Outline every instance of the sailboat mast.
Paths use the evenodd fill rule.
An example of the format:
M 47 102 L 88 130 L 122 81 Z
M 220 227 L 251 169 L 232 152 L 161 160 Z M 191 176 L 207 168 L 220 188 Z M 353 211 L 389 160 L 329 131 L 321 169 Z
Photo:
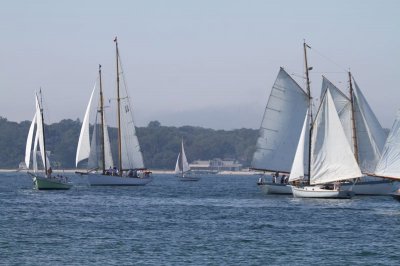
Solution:
M 355 158 L 358 164 L 359 160 L 358 155 L 358 145 L 356 132 L 355 117 L 354 98 L 354 93 L 352 83 L 352 76 L 350 71 L 348 72 L 349 80 L 350 94 L 351 110 L 352 110 L 351 114 L 352 114 L 351 118 L 352 122 L 352 129 L 354 153 Z
M 44 165 L 45 175 L 47 175 L 47 161 L 46 146 L 45 137 L 44 122 L 43 105 L 42 95 L 41 88 L 40 89 L 40 107 L 39 105 L 42 121 L 42 129 L 43 135 L 42 133 L 43 141 L 43 145 L 44 151 L 43 153 L 45 157 L 44 160 Z
M 307 53 L 307 48 L 311 48 L 311 47 L 307 45 L 305 41 L 303 42 L 304 54 L 305 66 L 306 82 L 306 86 L 308 97 L 308 105 L 310 120 L 309 139 L 309 144 L 308 148 L 309 152 L 308 161 L 308 184 L 310 184 L 311 170 L 311 146 L 312 130 L 313 126 L 312 107 L 312 100 L 310 86 L 309 72 L 312 68 L 308 68 Z
M 101 66 L 99 63 L 99 74 L 100 92 L 100 106 L 101 124 L 101 128 L 100 133 L 101 131 L 101 146 L 102 164 L 102 173 L 105 174 L 105 151 L 104 128 L 104 103 L 103 99 L 102 82 L 101 70 Z
M 121 141 L 122 143 L 121 134 L 121 128 L 120 109 L 120 97 L 119 82 L 120 84 L 119 75 L 119 55 L 118 46 L 117 37 L 115 37 L 114 41 L 116 45 L 116 60 L 117 88 L 117 110 L 118 136 L 118 149 L 119 169 L 119 175 L 122 175 L 122 146 Z

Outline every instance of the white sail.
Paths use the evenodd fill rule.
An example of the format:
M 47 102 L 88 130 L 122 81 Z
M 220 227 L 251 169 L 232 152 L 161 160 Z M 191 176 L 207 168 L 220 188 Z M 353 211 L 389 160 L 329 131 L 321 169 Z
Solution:
M 36 133 L 38 134 L 38 139 L 41 157 L 42 158 L 43 166 L 45 165 L 45 161 L 46 157 L 44 145 L 44 140 L 43 123 L 39 101 L 36 94 L 36 109 L 37 117 L 36 115 L 37 121 L 36 120 L 37 125 L 37 129 Z
M 259 132 L 259 136 L 252 162 L 252 168 L 286 172 L 290 171 L 293 161 L 299 136 L 301 132 L 304 119 L 308 106 L 308 96 L 282 67 L 279 72 L 270 94 Z
M 182 162 L 182 169 L 183 173 L 184 173 L 190 170 L 189 163 L 188 163 L 186 155 L 184 149 L 183 140 L 181 146 Z
M 180 163 L 180 153 L 179 153 L 176 161 L 175 170 L 175 174 L 179 174 L 180 172 L 179 161 Z
M 308 111 L 307 111 L 300 136 L 296 151 L 292 167 L 290 172 L 289 181 L 293 181 L 297 180 L 304 179 L 305 174 L 304 167 L 304 161 L 305 147 L 306 141 L 305 141 L 309 134 L 306 135 L 308 122 L 308 116 L 309 118 Z
M 128 96 L 121 98 L 120 118 L 121 118 L 121 149 L 122 168 L 125 169 L 144 168 L 143 158 L 142 155 L 138 139 L 136 135 L 135 125 L 133 119 L 132 108 Z
M 78 163 L 83 160 L 88 158 L 90 153 L 90 146 L 89 127 L 89 123 L 91 106 L 94 93 L 94 92 L 96 88 L 96 84 L 95 84 L 90 97 L 89 102 L 87 106 L 82 125 L 78 142 L 76 157 L 76 166 L 78 166 Z
M 109 138 L 108 129 L 106 122 L 105 113 L 103 115 L 103 123 L 104 141 L 104 156 L 105 166 L 106 168 L 112 166 L 114 166 L 113 159 L 112 155 L 110 142 Z
M 323 75 L 323 78 L 320 98 L 323 99 L 326 92 L 328 90 L 330 91 L 331 95 L 342 125 L 344 131 L 347 139 L 354 153 L 353 132 L 352 117 L 351 102 L 349 98 L 345 95 L 334 85 L 325 77 Z
M 354 101 L 356 130 L 358 146 L 358 158 L 360 167 L 363 171 L 361 172 L 370 173 L 374 171 L 381 156 L 381 152 L 385 144 L 386 136 L 384 131 L 365 98 L 354 79 Z
M 391 130 L 387 139 L 383 150 L 382 155 L 376 167 L 375 174 L 379 176 L 391 177 L 400 180 L 400 110 L 398 110 L 397 115 Z
M 37 172 L 38 170 L 37 158 L 38 154 L 37 150 L 38 140 L 38 136 L 37 132 L 36 132 L 34 140 L 33 154 L 32 158 L 33 156 L 33 168 L 34 172 Z
M 99 139 L 97 135 L 98 134 L 97 131 L 98 124 L 97 123 L 97 113 L 96 115 L 96 122 L 93 127 L 92 137 L 91 140 L 90 147 L 90 151 L 88 159 L 88 168 L 91 169 L 98 169 L 100 166 L 100 160 L 99 158 L 100 154 L 99 143 L 98 144 Z
M 26 144 L 25 159 L 25 163 L 27 168 L 29 169 L 30 164 L 30 160 L 32 145 L 34 130 L 34 129 L 36 122 L 36 118 L 37 114 L 36 112 L 32 120 L 29 130 Z
M 362 175 L 346 137 L 335 107 L 329 89 L 326 93 L 319 111 L 315 119 L 312 134 L 311 157 L 311 169 L 310 184 L 320 184 L 343 180 L 361 177 Z

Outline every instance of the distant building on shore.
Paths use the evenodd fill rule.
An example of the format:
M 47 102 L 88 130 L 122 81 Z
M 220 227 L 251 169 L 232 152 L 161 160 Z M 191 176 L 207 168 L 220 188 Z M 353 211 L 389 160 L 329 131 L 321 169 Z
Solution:
M 240 164 L 237 160 L 231 159 L 227 159 L 221 160 L 223 159 L 215 158 L 217 159 L 209 160 L 197 160 L 190 164 L 190 168 L 195 171 L 213 172 L 216 173 L 220 171 L 240 171 L 242 168 L 242 164 Z

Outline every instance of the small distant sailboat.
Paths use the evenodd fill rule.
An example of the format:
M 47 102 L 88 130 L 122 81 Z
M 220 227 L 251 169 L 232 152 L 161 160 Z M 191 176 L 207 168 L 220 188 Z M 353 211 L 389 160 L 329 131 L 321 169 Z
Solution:
M 36 107 L 36 112 L 32 121 L 28 134 L 26 146 L 25 157 L 25 166 L 29 169 L 31 157 L 33 136 L 35 129 L 36 124 L 36 130 L 34 139 L 34 143 L 32 160 L 33 172 L 28 171 L 28 174 L 32 177 L 34 184 L 35 188 L 39 190 L 67 190 L 72 187 L 72 183 L 69 182 L 67 177 L 52 174 L 52 170 L 50 165 L 50 161 L 47 155 L 46 150 L 46 146 L 44 126 L 44 122 L 43 109 L 38 99 L 38 95 L 35 95 Z M 39 144 L 40 156 L 42 158 L 42 162 L 44 171 L 40 172 L 38 169 L 37 154 L 37 150 Z
M 178 155 L 175 168 L 175 173 L 181 181 L 199 181 L 200 177 L 199 176 L 195 176 L 189 171 L 191 170 L 185 153 L 184 148 L 183 140 L 182 140 L 180 153 Z
M 76 167 L 80 161 L 88 159 L 88 172 L 75 172 L 81 175 L 87 175 L 88 183 L 92 186 L 142 186 L 147 184 L 152 181 L 151 172 L 144 167 L 143 157 L 141 151 L 135 128 L 130 100 L 126 90 L 126 95 L 121 97 L 120 90 L 120 62 L 117 39 L 115 37 L 116 51 L 117 79 L 117 109 L 118 117 L 117 121 L 118 137 L 118 168 L 113 166 L 113 162 L 104 111 L 103 96 L 101 77 L 101 66 L 99 66 L 99 78 L 100 82 L 99 99 L 99 107 L 96 113 L 96 117 L 97 122 L 94 126 L 91 143 L 89 133 L 89 119 L 92 99 L 96 86 L 93 90 L 89 102 L 82 125 L 77 149 L 76 162 Z M 111 166 L 108 170 L 105 167 Z M 100 118 L 97 117 L 100 113 Z

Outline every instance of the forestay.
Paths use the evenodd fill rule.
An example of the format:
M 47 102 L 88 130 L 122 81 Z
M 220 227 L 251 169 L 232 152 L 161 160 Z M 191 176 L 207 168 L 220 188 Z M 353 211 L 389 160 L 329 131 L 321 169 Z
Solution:
M 395 122 L 394 123 L 390 132 L 383 150 L 381 158 L 377 165 L 375 172 L 376 175 L 381 176 L 394 178 L 400 180 L 400 110 L 398 110 Z
M 290 171 L 301 131 L 304 119 L 308 106 L 308 96 L 283 68 L 280 68 L 278 75 L 272 88 L 264 114 L 260 129 L 255 151 L 252 162 L 252 168 L 286 172 Z
M 311 158 L 311 171 L 310 184 L 320 184 L 343 180 L 361 177 L 362 175 L 346 137 L 335 107 L 332 98 L 330 91 L 328 90 L 323 100 L 319 111 L 315 119 L 312 133 Z

